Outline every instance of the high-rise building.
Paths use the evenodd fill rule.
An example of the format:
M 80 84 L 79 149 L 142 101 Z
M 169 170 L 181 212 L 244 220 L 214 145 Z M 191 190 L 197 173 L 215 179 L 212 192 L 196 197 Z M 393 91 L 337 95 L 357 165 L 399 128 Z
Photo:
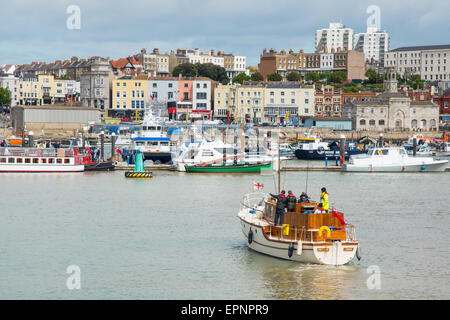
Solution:
M 354 33 L 353 29 L 345 27 L 342 23 L 334 22 L 329 23 L 329 28 L 322 29 L 316 30 L 315 46 L 316 52 L 331 52 L 331 49 L 338 50 L 347 50 L 345 49 L 351 50 L 353 47 L 353 37 Z
M 370 62 L 377 61 L 381 63 L 381 66 L 384 66 L 384 58 L 385 54 L 389 49 L 389 36 L 386 31 L 382 31 L 375 27 L 367 27 L 366 33 L 359 33 L 354 35 L 354 50 L 359 51 L 363 51 L 365 56 L 365 60 Z

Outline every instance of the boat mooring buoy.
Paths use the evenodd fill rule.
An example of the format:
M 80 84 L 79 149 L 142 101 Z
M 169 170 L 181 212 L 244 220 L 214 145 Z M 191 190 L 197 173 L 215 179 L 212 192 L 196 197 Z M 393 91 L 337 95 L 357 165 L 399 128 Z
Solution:
M 125 174 L 125 178 L 143 179 L 147 179 L 152 178 L 152 172 L 142 172 L 126 171 Z

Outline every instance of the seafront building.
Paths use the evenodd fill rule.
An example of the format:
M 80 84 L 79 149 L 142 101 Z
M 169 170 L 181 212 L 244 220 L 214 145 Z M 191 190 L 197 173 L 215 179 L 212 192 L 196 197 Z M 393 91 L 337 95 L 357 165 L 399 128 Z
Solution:
M 370 27 L 368 26 L 365 33 L 358 33 L 354 35 L 354 50 L 364 52 L 365 60 L 370 62 L 376 61 L 380 63 L 383 67 L 385 58 L 385 54 L 389 49 L 389 34 L 385 31 L 380 30 L 376 27 Z
M 18 105 L 19 101 L 19 78 L 14 75 L 15 67 L 15 66 L 10 64 L 6 64 L 0 67 L 0 88 L 2 88 L 6 89 L 10 92 L 11 96 L 11 102 L 10 106 L 12 107 Z
M 437 130 L 439 118 L 439 105 L 431 101 L 412 101 L 409 96 L 398 92 L 397 81 L 395 77 L 395 73 L 390 72 L 388 78 L 385 82 L 385 92 L 375 97 L 368 101 L 354 101 L 344 104 L 343 109 L 343 117 L 352 119 L 353 129 L 358 130 L 382 131 L 389 130 L 396 130 L 400 131 L 407 130 Z
M 427 81 L 446 81 L 450 80 L 450 44 L 448 45 L 438 45 L 420 46 L 402 47 L 386 52 L 385 57 L 385 68 L 393 68 L 395 72 L 403 76 L 413 75 L 415 74 L 420 75 L 421 79 Z
M 365 79 L 365 68 L 364 53 L 359 51 L 349 50 L 344 51 L 338 48 L 337 51 L 333 49 L 318 53 L 306 53 L 302 50 L 295 52 L 292 49 L 287 52 L 285 50 L 277 51 L 273 49 L 267 50 L 265 48 L 260 56 L 259 71 L 266 80 L 268 74 L 275 73 L 279 74 L 286 80 L 287 75 L 292 72 L 299 73 L 302 79 L 310 72 L 315 72 L 319 73 L 337 71 L 343 71 L 347 73 L 347 78 L 351 80 L 356 79 Z
M 102 112 L 102 116 L 104 116 L 106 110 L 110 108 L 110 83 L 112 79 L 112 72 L 108 60 L 98 57 L 91 61 L 90 71 L 84 72 L 81 77 L 81 84 L 80 82 L 81 90 L 80 97 L 82 106 L 89 107 L 94 107 L 98 109 Z
M 338 22 L 330 22 L 328 28 L 320 29 L 316 31 L 315 38 L 315 52 L 317 53 L 329 50 L 333 50 L 337 51 L 338 49 L 346 51 L 346 49 L 353 49 L 353 39 L 354 33 L 353 29 L 345 27 L 342 23 Z

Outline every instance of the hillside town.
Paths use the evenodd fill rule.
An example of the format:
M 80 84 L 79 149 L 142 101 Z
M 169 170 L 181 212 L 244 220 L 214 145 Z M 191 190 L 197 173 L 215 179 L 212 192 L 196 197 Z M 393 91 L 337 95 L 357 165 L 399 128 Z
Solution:
M 348 130 L 381 132 L 392 131 L 433 131 L 446 130 L 449 122 L 450 78 L 450 45 L 436 45 L 389 48 L 389 33 L 369 27 L 365 33 L 356 33 L 341 23 L 331 22 L 328 27 L 315 31 L 315 53 L 290 50 L 261 49 L 258 66 L 248 66 L 246 56 L 212 50 L 182 49 L 160 52 L 158 48 L 151 50 L 142 49 L 139 53 L 117 59 L 95 56 L 83 58 L 76 57 L 50 62 L 32 62 L 23 65 L 3 64 L 0 69 L 1 104 L 3 113 L 8 116 L 9 124 L 14 127 L 32 127 L 32 123 L 19 123 L 16 110 L 28 109 L 67 112 L 66 122 L 80 122 L 77 113 L 91 111 L 90 121 L 134 121 L 142 119 L 146 107 L 156 105 L 166 110 L 171 119 L 190 122 L 198 120 L 218 120 L 224 123 L 242 123 L 263 126 L 324 127 L 336 130 Z M 52 111 L 37 122 L 51 125 Z

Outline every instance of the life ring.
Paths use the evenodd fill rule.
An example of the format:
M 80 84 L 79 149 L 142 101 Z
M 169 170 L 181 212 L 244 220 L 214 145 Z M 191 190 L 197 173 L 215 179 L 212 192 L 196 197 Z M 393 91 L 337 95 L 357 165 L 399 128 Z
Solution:
M 382 155 L 382 150 L 380 149 L 377 151 L 378 155 Z
M 323 154 L 325 150 L 323 146 L 322 146 L 318 147 L 317 153 L 318 152 L 319 154 Z
M 248 234 L 248 243 L 251 244 L 253 240 L 253 232 L 250 228 L 250 230 Z
M 327 234 L 326 232 L 326 236 L 328 239 L 331 235 L 331 231 L 330 228 L 326 226 L 323 226 L 319 228 L 319 232 L 318 235 L 321 236 L 323 235 L 323 231 L 326 230 Z
M 291 243 L 290 242 L 288 250 L 288 254 L 289 258 L 291 258 L 293 254 L 294 246 L 294 245 L 295 244 Z

